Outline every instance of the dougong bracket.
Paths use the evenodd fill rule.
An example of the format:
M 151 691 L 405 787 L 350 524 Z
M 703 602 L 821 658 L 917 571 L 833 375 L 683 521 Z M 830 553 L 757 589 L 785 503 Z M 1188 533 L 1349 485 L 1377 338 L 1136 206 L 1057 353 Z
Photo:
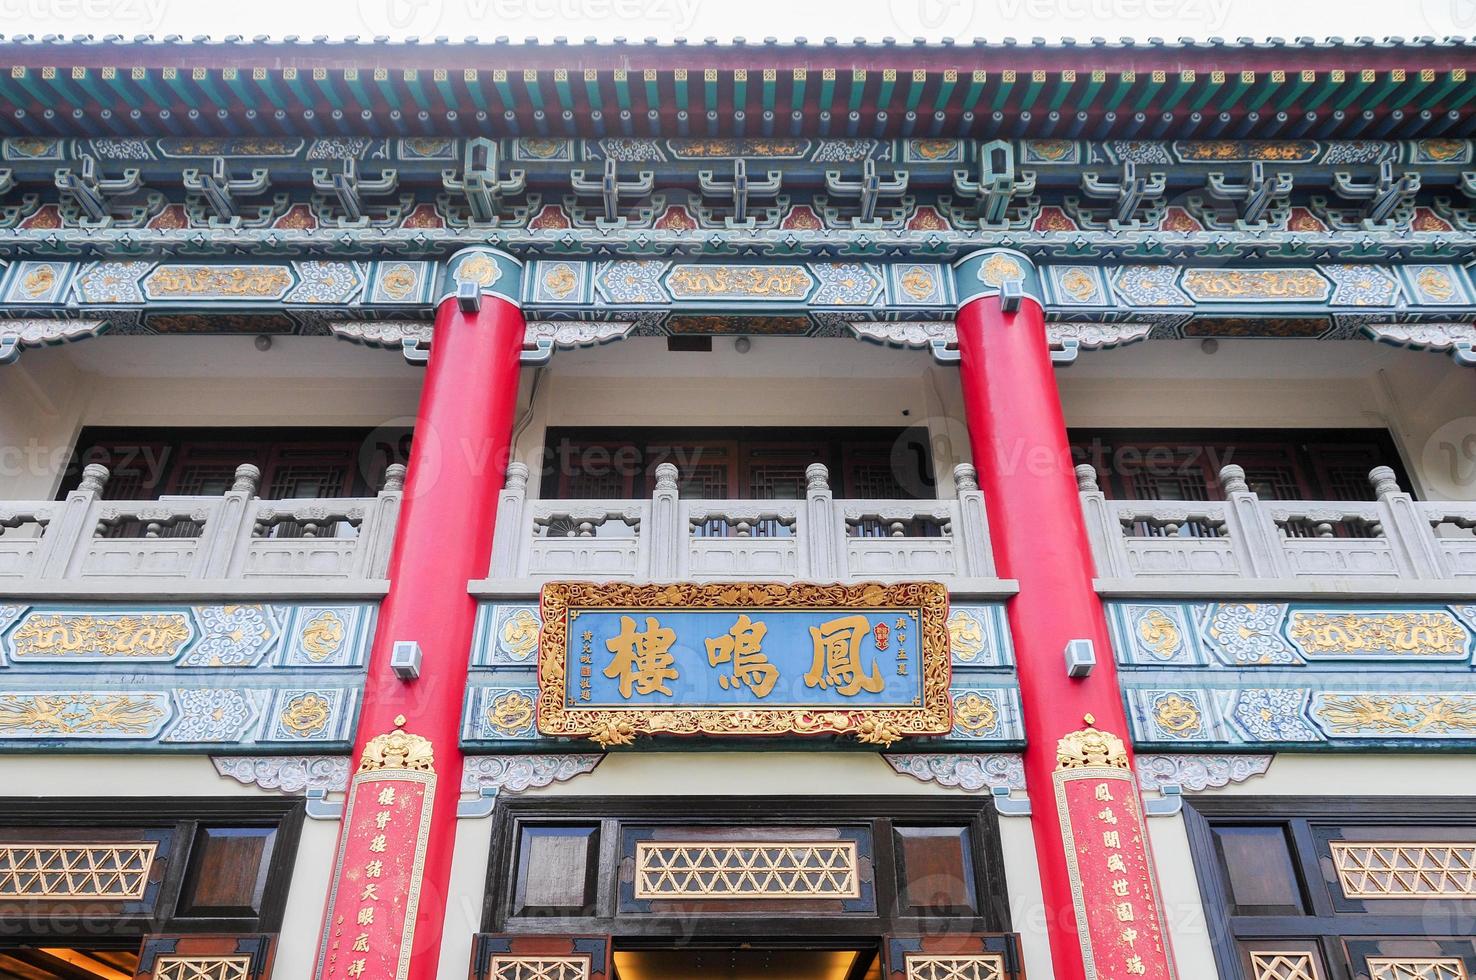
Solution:
M 1237 204 L 1239 216 L 1235 224 L 1237 230 L 1265 230 L 1269 225 L 1268 216 L 1285 215 L 1294 177 L 1289 173 L 1278 173 L 1268 178 L 1262 161 L 1251 162 L 1249 176 L 1243 180 L 1237 180 L 1220 173 L 1210 173 L 1207 178 L 1209 194 L 1213 197 Z
M 1167 182 L 1165 173 L 1140 174 L 1136 162 L 1124 162 L 1120 178 L 1107 178 L 1096 172 L 1084 172 L 1081 177 L 1082 192 L 1088 198 L 1108 204 L 1105 226 L 1108 230 L 1135 230 L 1146 225 L 1156 224 L 1163 208 L 1161 201 L 1166 191 Z M 1075 197 L 1067 197 L 1066 203 L 1084 227 L 1099 229 L 1105 227 L 1102 219 Z
M 454 170 L 442 170 L 442 184 L 447 193 L 463 195 L 468 209 L 470 224 L 493 227 L 499 223 L 503 197 L 522 193 L 526 186 L 525 170 L 509 170 L 506 179 L 499 176 L 500 165 L 498 143 L 485 137 L 468 140 L 464 150 L 461 176 Z
M 148 206 L 125 205 L 115 199 L 134 194 L 142 190 L 141 171 L 137 168 L 126 168 L 120 178 L 107 178 L 103 176 L 95 158 L 89 155 L 82 155 L 81 173 L 69 168 L 58 168 L 54 174 L 55 185 L 65 198 L 69 200 L 78 211 L 77 222 L 83 228 L 106 228 L 115 223 L 139 224 L 155 209 Z
M 757 226 L 757 219 L 749 213 L 751 197 L 773 198 L 779 194 L 782 184 L 782 171 L 768 171 L 763 179 L 755 180 L 748 176 L 745 159 L 734 159 L 732 180 L 727 181 L 717 178 L 713 171 L 698 171 L 699 189 L 704 196 L 727 197 L 731 202 L 733 213 L 722 220 L 726 227 L 753 229 Z M 778 221 L 780 208 L 771 208 L 764 211 L 764 225 L 768 226 Z M 704 218 L 716 222 L 716 215 L 713 210 L 704 209 Z
M 654 171 L 640 171 L 634 180 L 619 180 L 617 161 L 612 158 L 606 158 L 600 179 L 588 179 L 584 170 L 571 170 L 570 175 L 571 188 L 576 197 L 601 197 L 603 212 L 595 224 L 602 229 L 615 229 L 624 227 L 628 220 L 620 212 L 620 200 L 622 196 L 642 197 L 650 194 L 654 188 Z
M 263 194 L 270 188 L 270 171 L 266 168 L 253 168 L 247 177 L 232 177 L 226 157 L 213 157 L 208 173 L 194 168 L 184 169 L 180 175 L 186 193 L 199 197 L 212 213 L 209 219 L 210 227 L 240 227 L 244 221 L 238 198 Z M 287 205 L 287 195 L 278 195 L 274 205 L 258 207 L 250 225 L 266 225 Z
M 313 168 L 311 175 L 313 189 L 325 199 L 331 196 L 344 214 L 336 220 L 340 227 L 367 227 L 371 222 L 364 197 L 394 194 L 399 185 L 398 172 L 394 169 L 384 169 L 378 177 L 371 179 L 360 176 L 356 159 L 344 158 L 342 172 L 334 173 L 327 168 Z M 396 219 L 402 209 L 391 207 L 386 210 L 386 219 Z
M 878 205 L 882 197 L 899 198 L 906 194 L 909 182 L 909 172 L 898 170 L 889 178 L 882 178 L 878 173 L 875 160 L 869 156 L 864 162 L 862 175 L 859 180 L 844 179 L 839 170 L 826 170 L 825 175 L 826 192 L 834 197 L 858 202 L 859 214 L 851 219 L 855 228 L 878 228 L 882 226 L 877 217 Z
M 1016 172 L 1013 145 L 1004 139 L 981 144 L 979 148 L 979 180 L 972 180 L 966 170 L 954 171 L 952 175 L 954 190 L 959 196 L 976 202 L 973 216 L 965 216 L 955 209 L 954 220 L 973 221 L 980 227 L 999 229 L 1029 227 L 1039 207 L 1039 200 L 1033 197 L 1036 185 L 1036 174 L 1031 171 Z M 1017 198 L 1026 199 L 1020 204 L 1014 204 Z

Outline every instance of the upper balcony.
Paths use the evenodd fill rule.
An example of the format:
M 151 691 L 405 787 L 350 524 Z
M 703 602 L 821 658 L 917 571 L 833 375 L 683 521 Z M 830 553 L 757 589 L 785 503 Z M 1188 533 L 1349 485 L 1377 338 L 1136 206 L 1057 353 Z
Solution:
M 656 486 L 650 498 L 527 500 L 528 466 L 514 462 L 500 498 L 490 577 L 476 587 L 486 591 L 515 590 L 557 579 L 635 580 L 640 581 L 943 580 L 962 593 L 1010 591 L 1010 584 L 996 580 L 983 501 L 973 466 L 962 463 L 953 468 L 955 494 L 949 499 L 921 500 L 835 499 L 824 463 L 808 465 L 804 499 L 682 499 L 677 466 L 665 462 L 656 467 Z
M 1398 594 L 1468 595 L 1476 569 L 1476 502 L 1418 501 L 1401 490 L 1391 467 L 1378 467 L 1369 472 L 1373 501 L 1264 500 L 1249 488 L 1243 467 L 1231 464 L 1219 470 L 1221 501 L 1109 500 L 1101 490 L 1095 468 L 1086 464 L 1077 467 L 1078 486 L 1103 595 L 1146 595 Z
M 382 593 L 404 484 L 405 466 L 391 464 L 382 490 L 374 498 L 262 499 L 256 496 L 261 472 L 252 464 L 237 466 L 231 487 L 218 496 L 164 496 L 154 500 L 111 500 L 104 497 L 109 471 L 104 465 L 88 464 L 79 487 L 60 501 L 0 502 L 0 592 L 11 596 L 136 595 L 224 596 L 308 593 L 318 595 L 374 595 Z

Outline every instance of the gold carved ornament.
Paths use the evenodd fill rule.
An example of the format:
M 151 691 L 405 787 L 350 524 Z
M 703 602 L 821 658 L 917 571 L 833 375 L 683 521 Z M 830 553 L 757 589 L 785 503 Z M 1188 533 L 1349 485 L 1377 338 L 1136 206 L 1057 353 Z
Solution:
M 857 845 L 854 841 L 754 841 L 713 843 L 642 841 L 636 845 L 634 898 L 641 900 L 672 899 L 852 899 L 861 897 Z
M 1476 898 L 1476 841 L 1448 842 L 1388 842 L 1332 841 L 1329 845 L 1331 858 L 1344 896 L 1351 899 L 1418 899 L 1441 898 L 1465 899 Z
M 952 727 L 946 588 L 937 583 L 797 585 L 763 583 L 647 584 L 560 582 L 546 584 L 542 591 L 542 626 L 539 636 L 537 726 L 541 735 L 589 738 L 605 748 L 631 744 L 638 734 L 711 735 L 715 736 L 853 734 L 863 743 L 886 746 L 910 734 L 946 734 Z M 569 612 L 587 608 L 613 608 L 655 613 L 663 609 L 845 609 L 900 607 L 922 609 L 919 636 L 923 662 L 920 706 L 881 708 L 593 708 L 569 707 L 565 701 L 566 672 L 570 667 Z
M 478 254 L 470 257 L 461 263 L 455 271 L 455 280 L 462 282 L 470 282 L 482 287 L 488 287 L 494 284 L 501 276 L 501 269 L 495 261 L 486 255 Z
M 1316 960 L 1312 954 L 1301 950 L 1276 950 L 1250 951 L 1253 980 L 1324 980 Z
M 1067 734 L 1058 740 L 1056 771 L 1086 768 L 1112 768 L 1128 770 L 1130 765 L 1125 744 L 1117 735 L 1095 729 L 1093 716 L 1087 715 L 1085 719 L 1087 727 Z
M 1469 980 L 1464 960 L 1458 957 L 1368 957 L 1365 963 L 1371 980 Z
M 393 731 L 375 736 L 366 746 L 358 769 L 358 773 L 398 770 L 434 773 L 433 744 L 423 736 L 403 731 L 405 719 L 403 715 L 396 718 L 396 727 Z
M 905 958 L 904 980 L 1006 980 L 1007 976 L 1004 957 L 998 953 L 963 955 L 929 954 L 908 953 Z
M 1196 730 L 1201 724 L 1201 713 L 1194 703 L 1177 694 L 1170 694 L 1157 702 L 1154 708 L 1155 720 L 1162 730 L 1171 734 L 1180 735 Z
M 988 285 L 995 286 L 1001 286 L 1004 282 L 1023 279 L 1026 271 L 1018 260 L 1010 256 L 998 253 L 991 256 L 983 262 L 979 274 L 981 280 Z
M 1168 660 L 1179 649 L 1182 639 L 1179 629 L 1171 619 L 1159 609 L 1149 609 L 1138 621 L 1138 634 L 1151 653 L 1160 659 Z

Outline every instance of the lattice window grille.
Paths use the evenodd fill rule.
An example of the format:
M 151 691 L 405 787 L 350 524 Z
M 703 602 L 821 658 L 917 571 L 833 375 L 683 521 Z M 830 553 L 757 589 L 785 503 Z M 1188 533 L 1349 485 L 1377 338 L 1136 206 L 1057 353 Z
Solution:
M 905 961 L 905 980 L 1005 980 L 1006 976 L 1004 958 L 998 954 L 956 955 L 951 956 L 922 954 L 907 954 Z
M 1467 898 L 1476 896 L 1476 842 L 1444 843 L 1368 843 L 1330 842 L 1331 853 L 1344 895 L 1351 899 L 1407 899 L 1437 897 Z
M 588 980 L 590 973 L 590 960 L 585 957 L 512 956 L 494 956 L 491 961 L 488 976 L 490 980 Z
M 22 843 L 0 845 L 0 898 L 26 900 L 61 898 L 79 899 L 136 900 L 143 897 L 157 849 L 157 842 L 133 844 L 44 844 Z
M 848 842 L 790 843 L 756 842 L 709 844 L 643 842 L 637 844 L 635 897 L 640 900 L 669 898 L 768 899 L 860 898 L 856 843 Z
M 1257 951 L 1251 953 L 1253 980 L 1323 980 L 1319 966 L 1311 953 L 1304 951 Z
M 250 980 L 250 967 L 251 959 L 249 955 L 227 956 L 162 956 L 157 959 L 153 980 Z
M 1367 963 L 1370 980 L 1468 980 L 1468 974 L 1463 960 L 1456 958 L 1381 958 L 1368 958 Z

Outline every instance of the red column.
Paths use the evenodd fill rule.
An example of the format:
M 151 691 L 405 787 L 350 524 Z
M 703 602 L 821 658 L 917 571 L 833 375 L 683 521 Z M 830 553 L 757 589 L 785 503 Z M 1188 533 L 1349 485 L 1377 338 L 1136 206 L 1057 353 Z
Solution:
M 411 768 L 382 737 L 398 729 L 430 741 L 435 777 L 426 838 L 420 860 L 418 905 L 411 916 L 406 883 L 414 879 L 420 822 L 405 804 L 406 788 L 402 785 L 387 826 L 376 826 L 378 789 L 352 796 L 345 814 L 317 970 L 317 980 L 396 980 L 405 953 L 409 955 L 407 980 L 435 980 L 447 901 L 462 764 L 459 731 L 476 607 L 466 583 L 487 575 L 498 495 L 509 456 L 525 322 L 520 310 L 505 298 L 484 290 L 478 312 L 463 312 L 452 297 L 437 308 L 433 341 L 415 429 L 406 489 L 389 569 L 390 589 L 380 609 L 352 760 L 361 773 Z M 399 640 L 419 643 L 423 657 L 419 679 L 401 681 L 390 668 L 391 648 Z M 477 251 L 459 265 L 486 286 L 512 266 L 508 259 Z M 363 870 L 368 862 L 379 862 L 379 882 L 372 882 Z M 377 903 L 371 923 L 361 923 L 359 910 Z M 393 860 L 405 870 L 403 881 L 390 881 Z M 362 897 L 368 884 L 379 884 L 373 900 Z M 354 951 L 355 940 L 371 949 Z M 388 829 L 388 840 L 372 845 Z
M 1105 792 L 1110 801 L 1084 810 L 1056 786 L 1059 742 L 1076 734 L 1129 736 L 1103 610 L 1093 586 L 1093 566 L 1040 304 L 1029 292 L 1033 273 L 1023 256 L 999 252 L 960 263 L 960 292 L 965 299 L 956 319 L 962 389 L 972 450 L 986 504 L 992 545 L 1000 577 L 1018 580 L 1020 590 L 1007 606 L 1015 646 L 1027 743 L 1024 762 L 1056 980 L 1084 980 L 1089 957 L 1099 980 L 1133 977 L 1164 978 L 1174 976 L 1146 839 L 1134 855 L 1129 825 L 1143 826 L 1136 785 L 1120 771 Z M 1130 920 L 1116 918 L 1122 897 L 1111 893 L 1118 864 L 1102 835 L 1115 832 L 1128 851 L 1119 855 L 1132 881 Z M 1089 677 L 1069 678 L 1064 654 L 1068 641 L 1090 639 L 1098 660 Z M 1025 281 L 1026 295 L 1015 312 L 1004 312 L 997 288 L 1010 279 Z M 1086 902 L 1088 922 L 1078 922 L 1077 902 Z M 1130 756 L 1122 745 L 1118 765 L 1131 766 Z M 1137 935 L 1130 944 L 1122 939 L 1130 928 Z M 1079 812 L 1067 817 L 1062 810 L 1075 806 Z M 1087 788 L 1102 795 L 1099 782 Z

